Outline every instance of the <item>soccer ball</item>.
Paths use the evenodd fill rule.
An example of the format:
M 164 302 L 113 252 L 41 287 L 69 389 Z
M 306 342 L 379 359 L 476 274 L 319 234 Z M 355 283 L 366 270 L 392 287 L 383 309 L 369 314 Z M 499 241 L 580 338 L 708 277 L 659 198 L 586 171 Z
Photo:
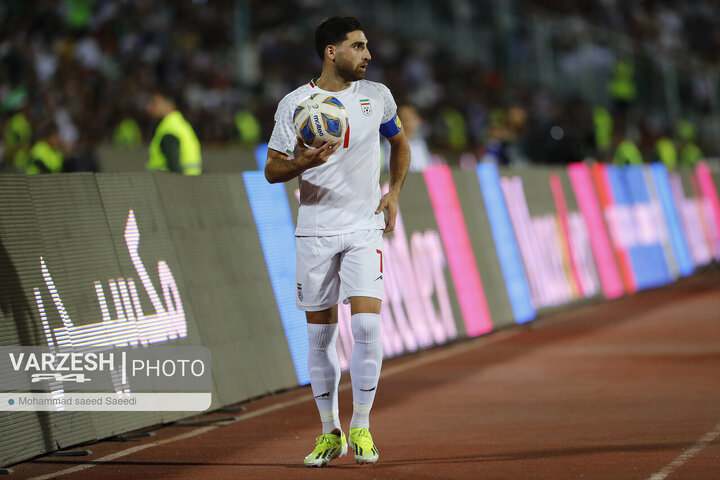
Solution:
M 316 148 L 328 141 L 335 143 L 342 142 L 347 130 L 347 114 L 344 106 L 335 96 L 319 93 L 315 93 L 298 104 L 293 115 L 294 126 L 297 136 L 303 139 L 304 143 L 311 147 Z

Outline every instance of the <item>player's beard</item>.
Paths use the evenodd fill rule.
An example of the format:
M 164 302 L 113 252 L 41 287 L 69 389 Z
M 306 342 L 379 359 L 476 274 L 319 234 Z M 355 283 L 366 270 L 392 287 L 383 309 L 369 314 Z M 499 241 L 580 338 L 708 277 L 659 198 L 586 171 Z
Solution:
M 350 62 L 345 60 L 343 57 L 339 56 L 336 60 L 335 65 L 337 74 L 343 81 L 348 82 L 353 82 L 359 80 L 364 79 L 365 75 L 365 70 L 360 69 L 359 66 L 353 66 Z

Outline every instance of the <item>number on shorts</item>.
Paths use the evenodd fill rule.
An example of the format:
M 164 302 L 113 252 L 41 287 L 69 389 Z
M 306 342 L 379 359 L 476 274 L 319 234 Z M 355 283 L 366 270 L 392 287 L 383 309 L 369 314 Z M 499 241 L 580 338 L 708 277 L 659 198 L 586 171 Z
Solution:
M 376 251 L 380 256 L 380 272 L 382 275 L 383 271 L 383 267 L 382 254 L 382 250 L 377 249 Z

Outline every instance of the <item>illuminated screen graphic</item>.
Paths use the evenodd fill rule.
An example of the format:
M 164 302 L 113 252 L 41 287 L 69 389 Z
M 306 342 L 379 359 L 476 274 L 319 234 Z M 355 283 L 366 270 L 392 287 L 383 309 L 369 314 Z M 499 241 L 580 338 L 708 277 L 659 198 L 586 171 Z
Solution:
M 530 290 L 508 211 L 500 184 L 499 174 L 495 165 L 488 163 L 480 163 L 476 170 L 480 185 L 496 250 L 504 279 L 515 321 L 520 324 L 531 320 L 535 317 L 535 309 L 531 300 Z
M 54 329 L 50 328 L 39 288 L 34 288 L 35 297 L 47 340 L 49 346 L 67 347 L 147 345 L 187 336 L 187 328 L 185 315 L 176 282 L 166 262 L 160 260 L 157 265 L 163 302 L 157 292 L 138 253 L 140 235 L 133 210 L 129 211 L 124 235 L 129 255 L 146 293 L 149 297 L 155 312 L 147 315 L 142 310 L 134 278 L 121 278 L 108 280 L 108 287 L 113 300 L 115 319 L 111 318 L 102 282 L 93 282 L 98 301 L 102 322 L 79 326 L 74 325 L 66 310 L 44 258 L 39 258 L 43 278 L 64 326 Z
M 550 174 L 548 185 L 557 214 L 550 212 L 532 216 L 521 176 L 499 177 L 500 189 L 508 212 L 510 224 L 518 244 L 520 257 L 528 280 L 533 308 L 543 308 L 564 304 L 579 298 L 594 296 L 598 290 L 597 272 L 592 257 L 587 229 L 581 216 L 576 212 L 568 212 L 560 176 Z M 544 187 L 538 184 L 533 184 L 532 188 L 539 189 Z
M 254 150 L 254 155 L 257 167 L 260 172 L 264 170 L 267 157 L 268 149 L 268 143 L 259 143 Z
M 578 279 L 582 288 L 582 292 L 586 298 L 592 297 L 600 292 L 601 287 L 595 262 L 592 251 L 590 237 L 585 220 L 580 212 L 573 211 L 568 214 L 568 224 L 569 236 L 572 247 L 571 251 L 576 263 L 578 271 Z
M 696 174 L 699 193 L 702 198 L 705 212 L 707 233 L 708 238 L 714 252 L 714 258 L 720 261 L 720 201 L 709 168 L 705 162 L 700 162 L 695 170 Z
M 575 212 L 568 212 L 560 176 L 550 174 L 548 187 L 551 192 L 557 214 L 548 213 L 532 216 L 526 199 L 523 180 L 518 176 L 500 178 L 500 183 L 508 208 L 511 222 L 519 244 L 521 256 L 529 279 L 533 304 L 536 308 L 540 308 L 560 305 L 578 298 L 594 296 L 598 290 L 597 273 L 590 248 L 590 244 L 584 220 Z M 536 189 L 541 189 L 542 185 L 532 185 Z
M 574 294 L 580 297 L 590 296 L 594 293 L 587 292 L 588 286 L 584 285 L 581 277 L 579 264 L 582 258 L 577 251 L 577 243 L 573 243 L 572 236 L 574 232 L 570 228 L 570 221 L 565 197 L 560 177 L 555 174 L 550 176 L 549 181 L 557 213 L 557 217 L 561 233 L 561 250 L 564 254 L 564 261 L 569 267 L 572 278 L 571 286 L 573 287 Z M 585 234 L 584 238 L 588 238 Z
M 524 193 L 522 181 L 518 176 L 513 177 L 502 177 L 500 181 L 510 216 L 511 221 L 520 249 L 521 257 L 526 269 L 530 284 L 533 305 L 537 308 L 559 305 L 571 301 L 573 297 L 573 292 L 563 264 L 563 257 L 558 240 L 560 236 L 557 223 L 552 215 L 548 214 L 531 217 L 529 211 Z
M 683 232 L 687 241 L 693 264 L 696 266 L 701 266 L 709 264 L 713 259 L 713 248 L 706 224 L 705 206 L 706 204 L 701 197 L 687 197 L 683 185 L 682 179 L 679 173 L 670 171 L 669 176 L 670 186 L 675 203 L 677 207 Z
M 243 177 L 249 201 L 258 232 L 280 316 L 286 335 L 290 352 L 300 385 L 308 384 L 310 380 L 307 365 L 308 350 L 306 321 L 304 313 L 297 309 L 295 299 L 295 261 L 296 249 L 293 222 L 285 189 L 284 184 L 269 184 L 261 171 L 248 171 L 243 173 Z
M 451 273 L 460 305 L 467 334 L 471 337 L 491 332 L 493 327 L 490 314 L 467 229 L 450 168 L 446 164 L 426 168 L 423 174 L 441 236 L 448 258 Z
M 143 288 L 154 308 L 154 313 L 145 314 L 141 305 L 136 284 L 133 278 L 108 279 L 108 288 L 113 301 L 114 319 L 107 303 L 105 289 L 100 281 L 94 282 L 94 289 L 98 300 L 101 322 L 76 326 L 67 311 L 44 258 L 40 257 L 40 266 L 43 279 L 63 326 L 52 329 L 39 287 L 33 289 L 47 344 L 51 349 L 80 351 L 93 348 L 108 347 L 145 346 L 187 336 L 186 316 L 175 280 L 166 262 L 162 260 L 157 263 L 162 301 L 139 255 L 140 233 L 133 210 L 129 210 L 124 235 L 129 255 Z M 130 388 L 125 378 L 121 377 L 118 371 L 113 371 L 111 375 L 115 393 L 130 393 Z M 51 396 L 55 398 L 64 396 L 62 381 L 50 381 Z
M 568 211 L 559 176 L 548 177 L 556 212 L 531 217 L 520 177 L 501 179 L 494 164 L 480 164 L 476 171 L 515 322 L 522 323 L 533 319 L 537 308 L 566 303 L 576 298 L 591 297 L 601 290 L 606 298 L 616 298 L 628 292 L 668 282 L 672 277 L 670 266 L 676 262 L 681 275 L 691 271 L 691 266 L 711 262 L 718 240 L 713 203 L 698 192 L 711 190 L 708 180 L 695 181 L 699 198 L 685 198 L 680 180 L 657 167 L 636 170 L 579 163 L 568 165 L 568 175 L 580 211 Z M 399 212 L 394 235 L 384 237 L 385 298 L 381 313 L 384 357 L 390 357 L 443 343 L 457 336 L 451 305 L 453 288 L 456 293 L 469 337 L 491 330 L 492 326 L 454 183 L 448 167 L 433 167 L 423 173 L 438 230 L 408 231 Z M 294 277 L 295 247 L 294 228 L 285 187 L 269 185 L 261 172 L 245 172 L 244 179 L 298 379 L 302 385 L 309 382 L 306 365 L 307 343 L 304 314 L 296 308 Z M 339 305 L 338 351 L 342 368 L 347 369 L 353 344 L 348 305 Z M 453 285 L 446 284 L 446 273 L 449 268 Z M 683 232 L 687 245 L 683 248 Z
M 616 204 L 612 187 L 609 177 L 607 165 L 595 163 L 591 167 L 593 180 L 597 189 L 599 201 L 602 208 L 603 218 L 605 219 L 622 280 L 626 292 L 631 294 L 636 292 L 637 286 L 627 245 L 632 241 L 633 236 L 629 209 L 623 206 L 619 207 Z
M 679 213 L 673 198 L 668 172 L 665 166 L 658 162 L 653 164 L 649 167 L 651 172 L 656 194 L 661 206 L 666 223 L 668 227 L 669 239 L 676 264 L 678 272 L 681 276 L 687 276 L 693 273 L 694 267 L 686 239 L 681 224 Z
M 619 298 L 624 293 L 622 280 L 614 258 L 613 251 L 603 220 L 601 205 L 593 184 L 591 172 L 587 165 L 583 163 L 568 164 L 568 173 L 575 197 L 588 229 L 590 242 L 595 259 L 597 270 L 604 296 L 609 299 Z
M 608 164 L 606 172 L 612 191 L 614 202 L 606 208 L 606 216 L 610 219 L 614 242 L 629 254 L 636 289 L 644 289 L 659 286 L 672 281 L 662 245 L 666 234 L 663 219 L 659 213 L 658 205 L 650 202 L 642 166 L 632 166 L 619 167 Z

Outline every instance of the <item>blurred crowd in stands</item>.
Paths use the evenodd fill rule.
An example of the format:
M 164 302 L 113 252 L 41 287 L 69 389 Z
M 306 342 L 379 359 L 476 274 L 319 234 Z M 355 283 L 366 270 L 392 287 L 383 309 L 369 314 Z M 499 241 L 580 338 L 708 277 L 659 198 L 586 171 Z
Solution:
M 628 35 L 637 41 L 643 41 L 655 44 L 667 52 L 681 56 L 686 52 L 693 52 L 711 62 L 717 62 L 717 52 L 720 47 L 720 33 L 717 28 L 720 11 L 720 4 L 714 0 L 602 0 L 580 1 L 554 0 L 532 0 L 534 4 L 565 16 L 573 23 L 583 22 L 593 24 L 619 34 Z
M 97 145 L 107 143 L 136 148 L 148 145 L 157 122 L 146 114 L 146 106 L 153 93 L 164 92 L 172 97 L 204 145 L 256 144 L 269 138 L 276 106 L 282 96 L 321 71 L 312 43 L 312 26 L 330 12 L 323 0 L 224 1 L 216 0 L 151 1 L 147 0 L 12 0 L 0 2 L 0 169 L 25 171 L 24 159 L 39 140 L 64 154 L 64 171 L 95 170 Z M 414 138 L 428 152 L 454 162 L 494 161 L 501 164 L 565 163 L 590 157 L 611 162 L 623 140 L 632 140 L 645 162 L 658 158 L 658 140 L 669 139 L 677 149 L 677 163 L 688 143 L 708 155 L 717 155 L 717 144 L 698 134 L 698 126 L 681 119 L 663 119 L 636 104 L 637 92 L 644 87 L 634 83 L 632 63 L 610 56 L 607 101 L 596 105 L 578 94 L 561 96 L 538 83 L 520 81 L 496 69 L 449 61 L 444 45 L 402 38 L 365 21 L 372 59 L 367 79 L 385 82 L 394 94 Z M 702 60 L 706 72 L 716 72 L 720 66 L 720 2 L 712 0 L 665 1 L 661 0 L 528 0 L 519 4 L 562 19 L 569 29 L 598 28 L 657 46 L 659 53 L 680 62 L 686 53 Z M 690 92 L 682 98 L 703 114 L 717 113 L 718 76 L 689 78 Z M 493 1 L 456 0 L 453 5 L 464 6 L 474 15 L 482 15 Z

